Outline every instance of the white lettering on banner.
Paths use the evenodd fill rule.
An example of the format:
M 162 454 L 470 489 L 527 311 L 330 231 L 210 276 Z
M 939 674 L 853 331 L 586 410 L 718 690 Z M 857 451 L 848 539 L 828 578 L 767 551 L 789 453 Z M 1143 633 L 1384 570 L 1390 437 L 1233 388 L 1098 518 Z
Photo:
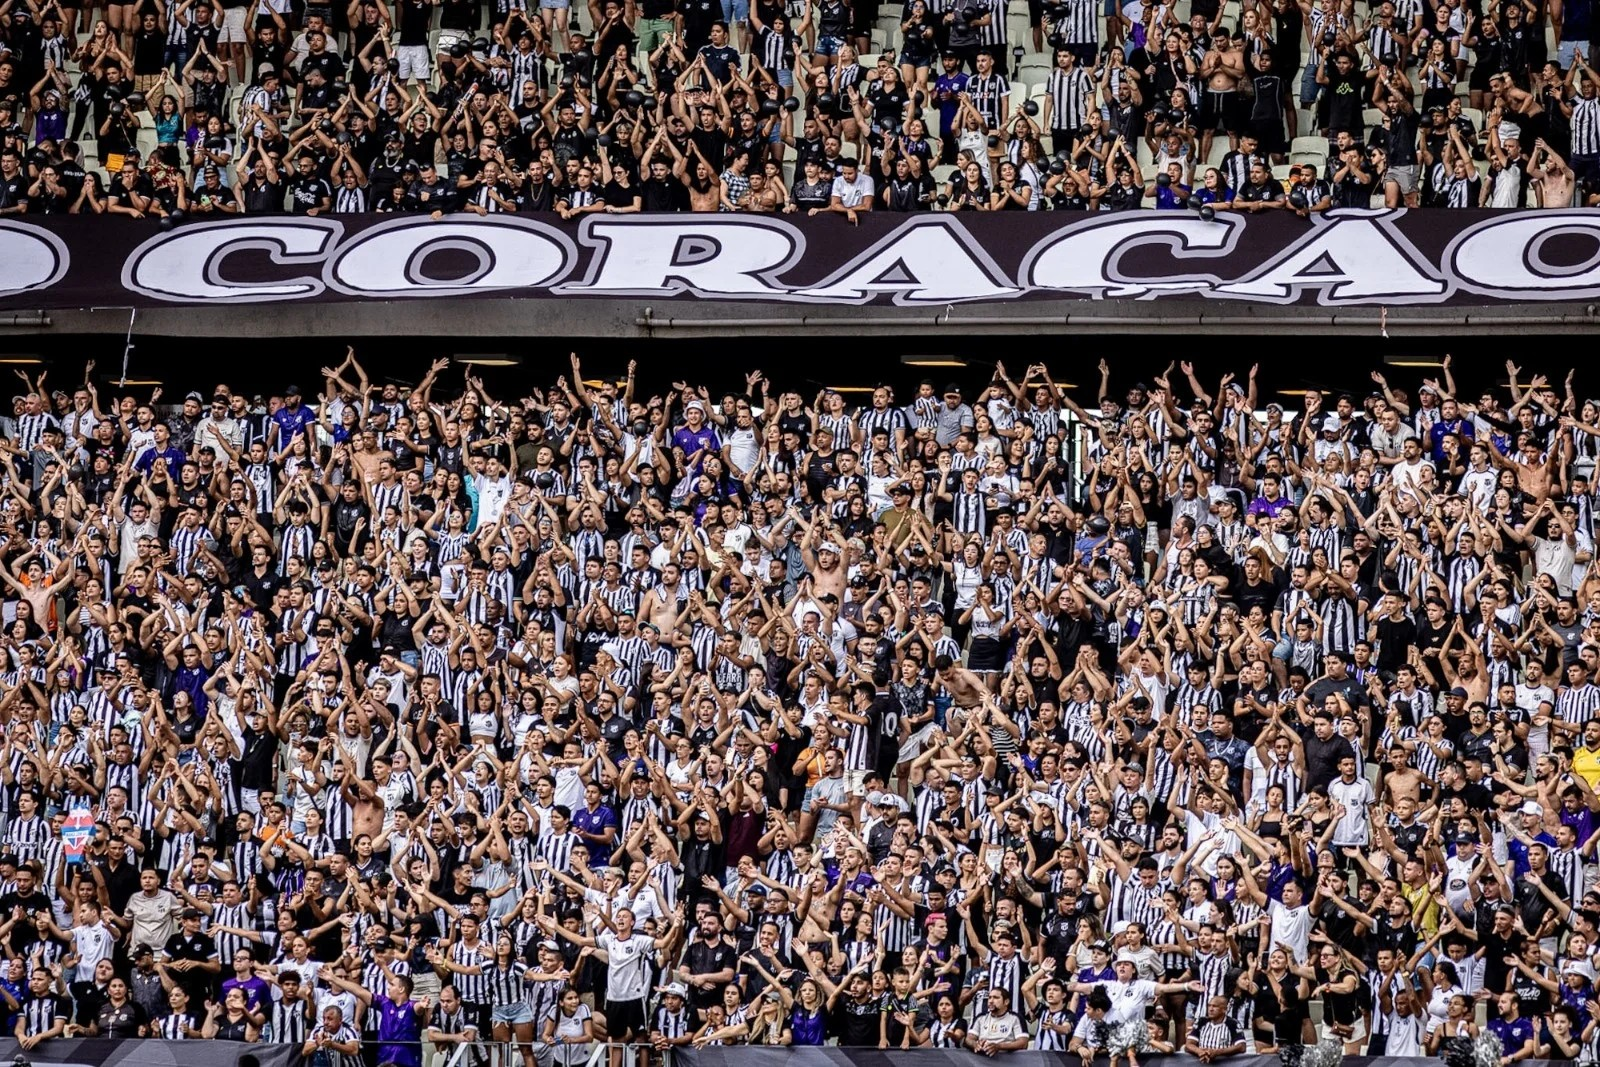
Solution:
M 699 298 L 829 305 L 861 304 L 886 296 L 900 306 L 1012 299 L 1030 292 L 1083 294 L 1098 299 L 1151 299 L 1180 292 L 1221 299 L 1295 303 L 1312 291 L 1322 305 L 1433 304 L 1460 293 L 1509 300 L 1577 300 L 1600 296 L 1600 214 L 1562 211 L 1482 216 L 1452 237 L 1436 265 L 1399 232 L 1400 211 L 1340 209 L 1295 228 L 1291 219 L 1254 219 L 1225 211 L 1208 221 L 1184 212 L 1141 212 L 1060 220 L 1010 220 L 991 237 L 986 218 L 920 215 L 905 219 L 849 260 L 830 242 L 851 242 L 855 231 L 840 221 L 838 231 L 776 219 L 734 216 L 588 217 L 572 232 L 544 222 L 509 216 L 394 219 L 363 227 L 336 219 L 285 217 L 194 223 L 139 243 L 121 267 L 121 282 L 129 294 L 167 303 L 296 301 L 333 293 L 382 299 L 479 294 L 506 291 L 591 297 Z M 62 287 L 72 249 L 45 225 L 0 222 L 0 296 Z M 998 265 L 993 250 L 1034 231 L 1044 234 L 1022 257 L 1014 279 Z M 821 233 L 830 241 L 806 264 L 806 240 Z M 89 291 L 88 298 L 113 303 L 119 294 Z M 1453 225 L 1453 213 L 1435 213 L 1435 226 Z M 589 258 L 580 278 L 580 241 Z
M 802 234 L 781 221 L 731 217 L 606 219 L 589 216 L 580 227 L 580 240 L 595 248 L 586 280 L 556 287 L 558 293 L 664 297 L 688 292 L 701 297 L 785 299 L 789 290 L 775 277 L 801 261 L 805 246 Z
M 792 297 L 836 303 L 868 302 L 877 294 L 893 294 L 895 304 L 908 305 L 1008 298 L 1018 293 L 986 251 L 975 243 L 968 231 L 942 216 L 920 216 L 909 220 L 816 287 L 799 290 Z
M 39 228 L 7 221 L 0 224 L 0 264 L 5 265 L 0 272 L 0 295 L 8 295 L 51 286 L 65 274 L 70 260 L 70 254 L 64 242 L 54 234 Z
M 461 216 L 418 224 L 415 220 L 401 220 L 362 230 L 352 241 L 341 246 L 325 272 L 328 288 L 353 295 L 383 297 L 432 297 L 469 294 L 498 289 L 539 288 L 563 277 L 576 259 L 576 249 L 569 236 L 543 223 L 504 215 L 484 217 Z M 425 269 L 428 257 L 441 252 L 461 252 L 476 259 L 476 266 L 465 274 L 445 279 L 432 277 Z
M 1064 289 L 1089 293 L 1097 297 L 1132 298 L 1152 296 L 1162 292 L 1205 291 L 1223 282 L 1216 274 L 1180 273 L 1158 279 L 1134 279 L 1121 273 L 1121 259 L 1136 248 L 1165 245 L 1177 260 L 1215 256 L 1218 262 L 1235 250 L 1245 220 L 1223 213 L 1210 222 L 1191 215 L 1164 212 L 1155 214 L 1129 213 L 1075 225 L 1036 244 L 1024 258 L 1017 274 L 1024 288 Z
M 1534 214 L 1509 215 L 1476 224 L 1457 236 L 1443 255 L 1445 271 L 1456 276 L 1462 287 L 1486 295 L 1525 299 L 1531 295 L 1548 291 L 1558 291 L 1563 297 L 1576 299 L 1600 295 L 1600 218 L 1592 212 L 1564 211 L 1542 211 Z M 1587 260 L 1567 266 L 1552 266 L 1542 258 L 1545 243 L 1559 236 L 1578 236 L 1596 245 Z
M 1213 295 L 1247 297 L 1263 301 L 1294 302 L 1306 288 L 1317 290 L 1320 304 L 1435 302 L 1449 291 L 1449 285 L 1429 272 L 1414 248 L 1394 229 L 1392 213 L 1380 210 L 1342 209 L 1314 217 L 1310 234 L 1240 280 L 1220 286 Z
M 232 254 L 249 249 L 265 251 L 275 265 L 308 266 L 316 265 L 343 231 L 336 221 L 315 219 L 277 219 L 252 223 L 222 222 L 196 225 L 152 238 L 136 248 L 123 268 L 123 284 L 126 288 L 163 301 L 219 300 L 236 303 L 292 299 L 313 296 L 325 290 L 321 279 L 314 276 L 302 276 L 267 282 L 228 281 L 222 277 L 222 264 Z

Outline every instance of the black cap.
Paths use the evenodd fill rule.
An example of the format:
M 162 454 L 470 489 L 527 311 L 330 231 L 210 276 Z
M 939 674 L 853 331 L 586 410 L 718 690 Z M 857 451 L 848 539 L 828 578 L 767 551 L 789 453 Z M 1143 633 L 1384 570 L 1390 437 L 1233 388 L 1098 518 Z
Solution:
M 302 395 L 300 387 L 294 384 L 290 384 L 285 387 L 284 394 L 286 396 Z

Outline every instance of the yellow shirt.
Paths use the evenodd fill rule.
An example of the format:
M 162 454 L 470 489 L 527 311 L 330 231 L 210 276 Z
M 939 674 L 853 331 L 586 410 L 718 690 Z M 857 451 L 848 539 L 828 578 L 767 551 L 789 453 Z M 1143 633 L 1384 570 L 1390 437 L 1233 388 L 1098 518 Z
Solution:
M 1433 899 L 1433 893 L 1426 881 L 1414 887 L 1401 882 L 1401 891 L 1416 916 L 1419 904 L 1426 903 L 1420 914 L 1420 927 L 1426 936 L 1430 937 L 1438 930 L 1440 918 L 1438 905 Z
M 1575 750 L 1573 758 L 1573 770 L 1584 778 L 1592 789 L 1600 782 L 1600 751 L 1590 749 L 1586 747 L 1581 747 Z

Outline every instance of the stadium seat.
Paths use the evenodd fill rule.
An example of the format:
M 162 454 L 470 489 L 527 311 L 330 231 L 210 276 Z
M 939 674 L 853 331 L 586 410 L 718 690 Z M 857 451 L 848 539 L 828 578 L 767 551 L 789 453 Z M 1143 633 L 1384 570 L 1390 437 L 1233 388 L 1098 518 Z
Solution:
M 1290 147 L 1291 154 L 1309 154 L 1319 157 L 1326 156 L 1328 142 L 1320 136 L 1299 136 L 1294 139 Z

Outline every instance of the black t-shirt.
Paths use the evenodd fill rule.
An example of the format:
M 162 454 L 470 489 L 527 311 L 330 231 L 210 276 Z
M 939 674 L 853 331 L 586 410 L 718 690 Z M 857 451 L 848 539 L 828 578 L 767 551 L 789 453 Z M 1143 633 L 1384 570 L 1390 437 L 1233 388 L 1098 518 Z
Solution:
M 149 32 L 137 31 L 134 36 L 133 59 L 133 73 L 137 75 L 158 75 L 162 69 L 166 35 L 158 29 Z
M 399 18 L 400 32 L 399 47 L 427 45 L 433 6 L 425 0 L 401 0 Z
M 1417 165 L 1417 138 L 1418 122 L 1415 110 L 1407 111 L 1398 111 L 1389 117 L 1389 124 L 1386 130 L 1374 129 L 1374 136 L 1384 136 L 1383 144 L 1391 167 L 1413 167 Z
M 1144 193 L 1144 187 L 1135 182 L 1125 186 L 1117 180 L 1103 196 L 1102 200 L 1110 211 L 1120 211 L 1136 209 L 1140 206 Z
M 51 912 L 50 898 L 36 889 L 25 895 L 13 891 L 0 897 L 0 914 L 12 917 L 20 907 L 22 915 L 13 926 L 11 940 L 21 955 L 27 955 L 22 946 L 30 945 L 39 940 L 39 933 L 33 917 L 37 915 L 49 916 Z
M 1363 93 L 1363 77 L 1360 71 L 1353 69 L 1349 72 L 1342 74 L 1334 68 L 1330 59 L 1326 72 L 1328 83 L 1324 95 L 1327 102 L 1327 127 L 1330 133 L 1344 130 L 1358 136 L 1362 126 Z
M 442 29 L 463 30 L 477 30 L 481 23 L 482 5 L 481 0 L 441 0 L 441 9 L 440 24 Z
M 148 1024 L 148 1016 L 144 1009 L 129 998 L 119 1007 L 106 1002 L 102 1003 L 95 1019 L 100 1038 L 124 1038 L 137 1037 L 141 1028 Z
M 25 173 L 20 172 L 10 179 L 0 175 L 0 208 L 9 208 L 27 203 L 29 198 L 27 194 L 29 183 Z
M 312 70 L 320 71 L 325 83 L 329 85 L 345 73 L 345 67 L 341 58 L 329 49 L 319 53 L 307 53 L 302 62 L 302 75 Z
M 218 39 L 220 35 L 220 27 L 213 23 L 209 23 L 203 26 L 193 23 L 185 29 L 186 48 L 189 55 L 195 55 L 199 41 L 204 40 L 210 54 L 215 55 L 217 51 Z M 241 3 L 232 6 L 243 6 Z
M 309 177 L 298 177 L 289 183 L 289 201 L 291 213 L 305 215 L 309 210 L 324 206 L 323 201 L 332 198 L 332 189 L 325 180 L 313 174 Z
M 1402 616 L 1398 621 L 1385 616 L 1379 619 L 1376 624 L 1380 647 L 1375 663 L 1379 670 L 1394 670 L 1408 661 L 1410 647 L 1415 643 L 1417 633 L 1416 624 L 1408 617 Z
M 1238 189 L 1235 199 L 1247 203 L 1263 202 L 1268 203 L 1282 201 L 1284 197 L 1283 189 L 1277 181 L 1269 178 L 1265 183 L 1247 182 Z

